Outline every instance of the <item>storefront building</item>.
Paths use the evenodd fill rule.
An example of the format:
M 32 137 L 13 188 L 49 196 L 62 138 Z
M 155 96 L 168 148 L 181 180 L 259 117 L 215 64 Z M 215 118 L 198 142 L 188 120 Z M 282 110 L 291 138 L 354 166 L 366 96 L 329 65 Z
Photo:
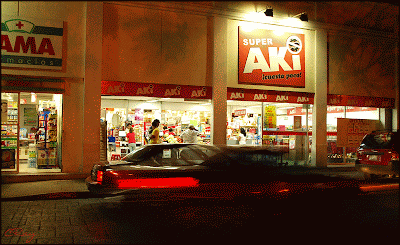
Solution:
M 57 178 L 67 178 L 72 174 L 84 176 L 89 172 L 93 163 L 99 161 L 99 119 L 100 88 L 95 81 L 101 81 L 101 68 L 96 66 L 96 59 L 101 61 L 101 42 L 95 43 L 102 38 L 101 29 L 97 29 L 92 19 L 96 19 L 96 25 L 102 21 L 102 6 L 83 2 L 32 2 L 10 1 L 1 3 L 2 13 L 2 74 L 1 78 L 2 124 L 1 138 L 2 142 L 2 181 L 27 181 Z
M 119 144 L 119 155 L 124 154 L 123 132 L 128 123 L 134 127 L 138 145 L 142 144 L 144 132 L 153 119 L 160 119 L 162 125 L 173 129 L 176 135 L 191 123 L 200 130 L 200 143 L 220 145 L 237 144 L 241 127 L 246 131 L 246 145 L 272 144 L 288 151 L 284 159 L 291 164 L 301 164 L 322 167 L 333 161 L 351 161 L 353 151 L 349 139 L 343 144 L 341 118 L 349 119 L 374 120 L 377 129 L 397 130 L 399 121 L 398 58 L 398 22 L 398 6 L 378 3 L 333 3 L 239 2 L 7 2 L 2 4 L 2 12 L 12 17 L 2 20 L 2 73 L 11 77 L 2 81 L 2 91 L 9 96 L 18 96 L 17 146 L 29 140 L 29 132 L 22 134 L 22 109 L 32 102 L 22 103 L 26 93 L 37 92 L 29 79 L 40 79 L 59 105 L 48 106 L 57 110 L 57 164 L 62 173 L 87 173 L 92 165 L 111 158 L 110 152 L 102 159 L 104 144 L 108 150 Z M 36 39 L 36 49 L 33 53 L 33 36 L 25 35 L 23 40 L 8 35 L 10 46 L 3 39 L 7 32 L 16 34 L 17 21 L 12 29 L 3 29 L 8 20 L 26 20 L 22 24 L 35 23 L 24 16 L 58 21 L 42 21 L 63 29 L 60 43 L 62 55 L 51 60 L 59 67 L 49 69 L 37 65 L 29 67 L 3 62 L 3 56 L 19 51 L 21 56 L 40 57 L 40 52 L 50 57 L 49 45 Z M 10 83 L 26 82 L 30 90 L 24 90 Z M 263 14 L 267 6 L 273 8 L 273 18 Z M 307 12 L 308 21 L 302 21 L 295 16 Z M 349 15 L 348 8 L 360 9 L 357 15 Z M 39 16 L 33 9 L 49 9 Z M 29 57 L 14 62 L 31 62 Z M 372 12 L 376 22 L 369 21 Z M 15 106 L 11 100 L 8 108 Z M 42 108 L 39 101 L 37 112 Z M 24 144 L 29 150 L 30 142 Z

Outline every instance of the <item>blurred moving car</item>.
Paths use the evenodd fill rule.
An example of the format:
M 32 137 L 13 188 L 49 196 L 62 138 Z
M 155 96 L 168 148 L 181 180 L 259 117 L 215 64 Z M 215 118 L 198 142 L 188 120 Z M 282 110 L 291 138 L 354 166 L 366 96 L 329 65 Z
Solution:
M 309 193 L 328 195 L 333 198 L 333 193 L 358 193 L 359 187 L 355 181 L 319 175 L 311 174 L 307 167 L 284 167 L 278 164 L 280 153 L 268 147 L 243 147 L 215 146 L 192 144 L 157 144 L 155 145 L 146 145 L 138 148 L 119 161 L 101 165 L 94 165 L 90 176 L 86 178 L 86 183 L 90 192 L 100 194 L 114 194 L 125 195 L 136 200 L 145 200 L 201 198 L 217 198 L 243 200 L 242 197 L 260 199 L 265 197 L 276 199 L 299 196 L 304 197 Z
M 399 134 L 396 132 L 373 132 L 373 133 L 365 135 L 357 151 L 356 169 L 364 174 L 365 179 L 369 180 L 384 176 L 393 177 L 399 177 Z

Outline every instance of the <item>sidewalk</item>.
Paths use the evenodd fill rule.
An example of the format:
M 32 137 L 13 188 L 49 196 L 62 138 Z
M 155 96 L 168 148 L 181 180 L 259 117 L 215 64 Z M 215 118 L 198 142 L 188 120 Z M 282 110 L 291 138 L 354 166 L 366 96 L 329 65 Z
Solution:
M 75 197 L 82 196 L 82 194 L 90 194 L 86 186 L 84 179 L 71 179 L 69 180 L 54 180 L 42 181 L 19 183 L 9 183 L 1 185 L 1 198 L 4 199 L 16 198 L 25 197 L 35 197 L 38 199 L 64 197 Z

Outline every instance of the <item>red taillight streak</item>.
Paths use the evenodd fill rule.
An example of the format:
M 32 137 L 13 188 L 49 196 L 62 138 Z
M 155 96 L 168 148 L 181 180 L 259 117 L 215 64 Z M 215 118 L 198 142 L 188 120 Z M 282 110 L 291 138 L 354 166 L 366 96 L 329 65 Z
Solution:
M 190 187 L 194 187 L 198 186 L 198 180 L 190 177 L 178 177 L 176 178 L 152 178 L 132 179 L 128 179 L 118 180 L 118 187 L 121 188 L 167 188 Z
M 103 179 L 103 171 L 98 171 L 97 174 L 97 182 L 100 182 L 101 183 Z
M 392 152 L 391 156 L 391 160 L 394 161 L 399 161 L 399 154 L 396 152 Z
M 363 191 L 371 191 L 384 190 L 397 189 L 399 188 L 399 184 L 389 184 L 387 185 L 374 185 L 366 186 L 362 186 L 359 188 Z

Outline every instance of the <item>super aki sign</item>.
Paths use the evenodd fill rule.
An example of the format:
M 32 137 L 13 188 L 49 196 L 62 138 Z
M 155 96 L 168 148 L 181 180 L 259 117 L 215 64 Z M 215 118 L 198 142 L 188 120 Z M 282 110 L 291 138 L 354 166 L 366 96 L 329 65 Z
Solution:
M 1 29 L 1 66 L 40 69 L 62 70 L 64 34 L 63 21 L 52 21 L 37 19 L 30 19 L 18 17 L 2 16 Z
M 305 43 L 304 34 L 285 33 L 282 35 L 275 35 L 273 30 L 258 29 L 247 32 L 242 30 L 239 25 L 239 59 L 238 76 L 240 84 L 251 84 L 275 86 L 298 87 L 305 87 Z

